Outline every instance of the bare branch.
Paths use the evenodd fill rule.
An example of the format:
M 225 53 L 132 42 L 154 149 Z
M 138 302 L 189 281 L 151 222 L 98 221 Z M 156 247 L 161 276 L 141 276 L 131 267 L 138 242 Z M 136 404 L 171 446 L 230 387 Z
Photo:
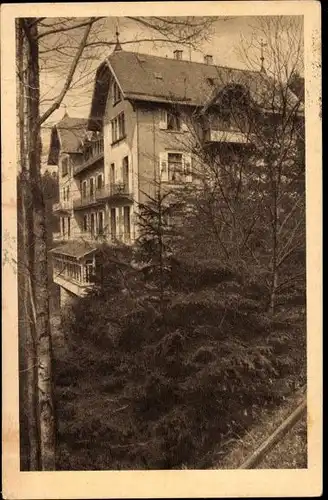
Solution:
M 66 94 L 68 89 L 69 89 L 73 79 L 74 75 L 76 69 L 82 53 L 85 48 L 85 44 L 88 38 L 93 22 L 93 17 L 86 26 L 86 28 L 78 49 L 72 63 L 71 67 L 67 76 L 66 81 L 60 94 L 51 107 L 40 117 L 39 124 L 40 125 L 57 109 L 58 109 Z
M 90 26 L 101 19 L 104 19 L 104 17 L 94 17 L 87 21 L 74 25 L 66 27 L 61 26 L 58 28 L 50 30 L 44 32 L 39 34 L 37 38 L 40 39 L 55 33 L 60 33 L 73 30 L 79 28 L 86 26 Z

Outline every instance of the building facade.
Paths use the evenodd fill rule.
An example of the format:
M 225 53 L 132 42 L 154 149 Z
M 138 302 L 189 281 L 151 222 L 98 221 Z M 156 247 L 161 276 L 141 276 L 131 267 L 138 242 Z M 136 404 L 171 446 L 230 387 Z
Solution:
M 54 267 L 54 280 L 63 290 L 62 295 L 82 296 L 91 284 L 91 272 L 95 265 L 98 245 L 104 241 L 110 244 L 133 244 L 138 236 L 137 212 L 139 204 L 153 196 L 158 186 L 165 189 L 198 182 L 201 167 L 194 152 L 198 140 L 210 147 L 228 144 L 244 152 L 248 145 L 247 133 L 241 132 L 229 115 L 230 103 L 218 98 L 223 95 L 245 96 L 250 94 L 261 102 L 264 73 L 218 67 L 214 65 L 211 56 L 206 56 L 203 64 L 184 60 L 181 51 L 175 51 L 173 59 L 127 52 L 117 46 L 113 53 L 99 66 L 96 75 L 89 119 L 77 119 L 66 116 L 52 130 L 49 163 L 58 165 L 60 199 L 53 209 L 60 219 L 61 232 L 53 238 L 61 243 L 52 250 Z

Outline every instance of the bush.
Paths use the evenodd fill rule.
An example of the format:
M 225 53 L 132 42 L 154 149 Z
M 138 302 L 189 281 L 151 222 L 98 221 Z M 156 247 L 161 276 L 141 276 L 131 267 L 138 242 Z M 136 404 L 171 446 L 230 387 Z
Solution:
M 60 426 L 58 466 L 62 469 L 124 469 L 201 467 L 205 455 L 209 456 L 214 445 L 224 444 L 232 433 L 243 434 L 256 419 L 257 413 L 264 405 L 277 405 L 305 376 L 305 328 L 298 309 L 294 314 L 283 312 L 271 319 L 263 308 L 261 300 L 254 291 L 254 285 L 217 265 L 185 264 L 175 262 L 169 275 L 171 293 L 163 311 L 150 300 L 152 294 L 145 291 L 145 281 L 130 272 L 134 296 L 126 295 L 124 288 L 84 299 L 76 305 L 73 320 L 70 325 L 70 353 L 56 361 L 56 379 Z

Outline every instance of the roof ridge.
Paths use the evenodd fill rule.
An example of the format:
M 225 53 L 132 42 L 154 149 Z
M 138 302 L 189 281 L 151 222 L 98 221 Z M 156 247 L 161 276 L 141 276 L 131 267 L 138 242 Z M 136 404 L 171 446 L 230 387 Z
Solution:
M 87 118 L 81 117 L 65 116 L 67 117 L 63 117 L 58 123 L 62 122 L 60 121 L 69 120 L 87 120 Z
M 140 53 L 132 51 L 122 51 L 118 52 L 114 52 L 107 57 L 104 62 L 113 56 L 118 58 L 120 54 L 128 53 L 126 54 L 132 54 L 138 56 L 142 56 L 160 59 L 174 62 L 178 63 L 197 64 L 202 65 L 206 67 L 213 67 L 223 69 L 230 69 L 236 71 L 252 73 L 261 74 L 260 70 L 253 70 L 245 68 L 237 68 L 229 66 L 220 65 L 212 64 L 208 64 L 203 62 L 195 61 L 189 61 L 185 59 L 177 59 L 171 58 L 150 54 Z

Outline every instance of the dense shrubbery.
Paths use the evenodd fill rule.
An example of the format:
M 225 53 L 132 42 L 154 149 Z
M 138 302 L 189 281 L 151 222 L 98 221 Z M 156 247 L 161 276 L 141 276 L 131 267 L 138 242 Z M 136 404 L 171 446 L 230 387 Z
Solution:
M 97 278 L 98 285 L 92 295 L 79 302 L 72 311 L 73 317 L 64 327 L 70 340 L 67 354 L 57 359 L 55 369 L 59 427 L 58 469 L 202 468 L 211 466 L 211 451 L 214 446 L 246 431 L 252 424 L 262 405 L 276 405 L 305 378 L 305 327 L 300 308 L 288 309 L 270 317 L 265 310 L 260 288 L 215 261 L 187 260 L 178 256 L 165 258 L 165 297 L 158 295 L 158 282 L 152 279 L 142 266 L 129 265 L 133 257 L 130 250 L 122 249 L 106 255 L 106 264 Z

